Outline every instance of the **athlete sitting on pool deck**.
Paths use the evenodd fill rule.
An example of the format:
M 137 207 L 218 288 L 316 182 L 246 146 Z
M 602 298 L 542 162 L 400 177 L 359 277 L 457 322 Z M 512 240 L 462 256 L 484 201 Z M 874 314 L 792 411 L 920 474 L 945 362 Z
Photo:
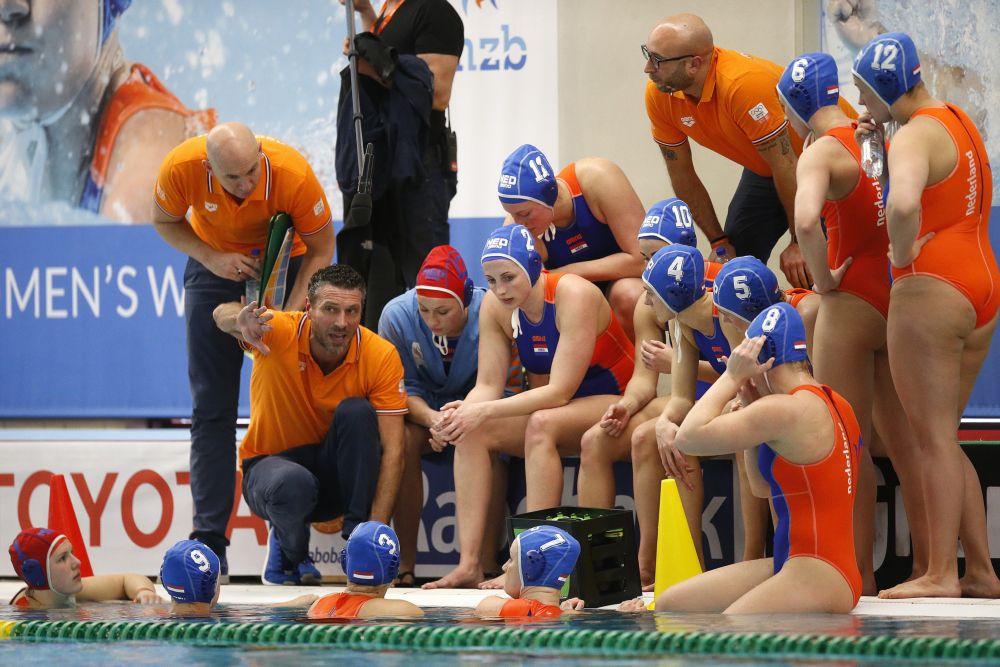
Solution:
M 764 310 L 750 323 L 745 340 L 729 355 L 726 371 L 688 413 L 670 446 L 691 455 L 705 456 L 732 453 L 746 456 L 751 485 L 758 495 L 769 494 L 778 517 L 774 541 L 774 557 L 742 562 L 707 572 L 667 588 L 656 601 L 657 611 L 748 613 L 849 613 L 858 602 L 862 584 L 853 542 L 853 509 L 857 480 L 857 461 L 861 444 L 858 424 L 851 406 L 843 397 L 814 379 L 809 368 L 803 321 L 791 304 L 781 302 Z M 673 457 L 667 456 L 671 475 L 681 476 Z
M 377 521 L 369 521 L 356 526 L 341 554 L 340 562 L 349 582 L 344 592 L 323 596 L 310 607 L 307 615 L 311 619 L 339 618 L 344 619 L 363 619 L 379 617 L 422 616 L 424 612 L 411 602 L 404 600 L 386 600 L 385 595 L 398 574 L 400 558 L 397 535 L 388 525 Z
M 510 548 L 510 561 L 505 574 L 504 589 L 511 599 L 494 595 L 481 600 L 475 611 L 478 617 L 525 618 L 557 618 L 565 611 L 575 611 L 582 608 L 583 602 L 576 597 L 559 604 L 560 591 L 575 566 L 580 553 L 579 542 L 563 530 L 552 526 L 545 525 L 533 527 L 519 534 L 514 540 Z

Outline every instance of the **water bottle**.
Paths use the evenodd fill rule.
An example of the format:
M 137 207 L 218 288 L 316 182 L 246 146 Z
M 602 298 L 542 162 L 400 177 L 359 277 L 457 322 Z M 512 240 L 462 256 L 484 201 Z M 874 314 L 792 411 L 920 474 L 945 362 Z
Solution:
M 883 174 L 884 156 L 884 145 L 882 132 L 877 129 L 867 135 L 863 141 L 861 147 L 861 165 L 865 173 L 870 178 L 879 177 Z
M 259 299 L 260 284 L 259 279 L 250 277 L 245 282 L 245 295 L 246 303 L 248 304 Z M 251 250 L 251 257 L 257 260 L 259 258 L 261 251 L 258 247 Z M 257 303 L 259 307 L 261 304 Z
M 713 250 L 716 256 L 716 261 L 719 263 L 725 263 L 727 260 L 725 247 L 720 245 Z

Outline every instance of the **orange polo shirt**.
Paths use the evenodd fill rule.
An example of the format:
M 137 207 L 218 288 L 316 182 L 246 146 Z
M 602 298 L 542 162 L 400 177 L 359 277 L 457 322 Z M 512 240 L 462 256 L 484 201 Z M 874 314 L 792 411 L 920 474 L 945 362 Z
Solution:
M 250 254 L 253 248 L 262 249 L 266 239 L 267 223 L 275 213 L 284 212 L 291 216 L 296 232 L 292 253 L 296 257 L 307 251 L 300 237 L 316 233 L 332 222 L 332 215 L 322 187 L 305 158 L 293 148 L 270 137 L 258 136 L 261 146 L 261 178 L 254 192 L 242 202 L 237 202 L 205 168 L 207 134 L 186 140 L 173 149 L 162 162 L 154 192 L 154 202 L 166 214 L 175 217 L 184 216 L 190 208 L 189 221 L 196 235 L 215 250 Z
M 652 125 L 652 134 L 655 141 L 663 146 L 679 146 L 689 138 L 761 176 L 773 176 L 770 167 L 756 148 L 780 133 L 788 124 L 778 99 L 776 87 L 784 68 L 771 61 L 715 46 L 710 67 L 700 99 L 694 99 L 679 91 L 669 94 L 660 92 L 651 81 L 647 82 L 645 94 L 646 109 Z M 789 128 L 789 135 L 796 155 L 801 154 L 803 139 Z M 858 114 L 842 98 L 839 106 L 853 119 Z
M 378 415 L 407 414 L 407 397 L 403 382 L 404 370 L 395 346 L 368 329 L 360 326 L 341 365 L 325 375 L 310 353 L 311 321 L 304 312 L 270 311 L 275 317 L 268 323 L 274 328 L 263 335 L 271 354 L 263 355 L 254 348 L 250 392 L 250 424 L 240 447 L 240 459 L 273 454 L 298 446 L 321 442 L 330 427 L 334 411 L 342 400 L 352 397 L 367 398 Z

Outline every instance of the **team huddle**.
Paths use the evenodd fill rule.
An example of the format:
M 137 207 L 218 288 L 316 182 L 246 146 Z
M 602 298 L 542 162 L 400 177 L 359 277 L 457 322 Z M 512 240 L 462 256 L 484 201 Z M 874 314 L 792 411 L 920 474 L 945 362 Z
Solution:
M 330 265 L 333 223 L 311 170 L 296 152 L 229 122 L 176 148 L 163 163 L 155 192 L 154 224 L 168 242 L 191 256 L 186 277 L 190 374 L 204 405 L 236 400 L 231 382 L 219 397 L 218 376 L 237 375 L 242 347 L 253 356 L 250 428 L 239 449 L 244 499 L 272 527 L 262 579 L 267 584 L 319 583 L 319 573 L 307 554 L 310 525 L 351 538 L 342 559 L 350 590 L 310 603 L 312 617 L 418 614 L 416 606 L 383 598 L 389 585 L 413 586 L 423 487 L 422 456 L 453 457 L 460 562 L 453 571 L 424 588 L 494 587 L 521 601 L 490 598 L 479 606 L 483 616 L 554 616 L 560 613 L 558 589 L 580 551 L 573 538 L 551 527 L 515 539 L 503 574 L 496 563 L 509 457 L 524 458 L 528 512 L 561 505 L 564 457 L 579 457 L 579 506 L 613 508 L 616 496 L 613 463 L 631 460 L 643 587 L 654 585 L 660 480 L 676 478 L 693 541 L 701 559 L 702 457 L 736 455 L 745 541 L 740 561 L 674 585 L 657 597 L 656 610 L 743 613 L 850 612 L 863 594 L 891 597 L 1000 597 L 1000 584 L 990 560 L 983 500 L 976 471 L 957 443 L 956 430 L 997 325 L 1000 272 L 987 236 L 993 176 L 980 133 L 962 109 L 934 97 L 922 81 L 916 46 L 903 32 L 882 33 L 858 52 L 851 71 L 864 108 L 860 114 L 840 97 L 837 65 L 828 53 L 803 53 L 784 66 L 716 46 L 702 19 L 685 13 L 662 20 L 641 47 L 648 79 L 644 103 L 675 195 L 645 209 L 621 168 L 605 158 L 584 158 L 556 171 L 536 146 L 520 145 L 502 163 L 497 192 L 507 220 L 484 240 L 480 259 L 488 289 L 474 286 L 460 252 L 445 244 L 427 252 L 409 290 L 385 304 L 375 332 L 363 327 L 367 281 L 348 265 Z M 251 237 L 251 225 L 285 208 L 300 236 L 289 274 L 294 284 L 284 311 L 239 301 L 244 281 L 260 271 L 248 251 L 261 243 L 224 231 L 231 218 Z M 912 541 L 913 571 L 904 583 L 877 592 L 874 573 L 875 456 L 888 456 L 899 478 Z M 196 537 L 212 555 L 198 571 L 226 574 L 224 529 L 233 488 L 208 489 L 210 472 L 231 469 L 234 452 L 191 444 Z M 744 167 L 723 225 L 691 159 L 691 139 Z M 112 593 L 132 598 L 146 590 L 148 581 L 115 580 Z M 789 289 L 766 264 L 784 234 L 790 234 L 779 263 Z M 218 587 L 201 583 L 199 602 L 215 603 Z M 964 576 L 958 578 L 958 541 L 965 555 Z M 702 235 L 712 249 L 707 259 L 697 247 Z M 570 599 L 561 609 L 576 610 L 586 602 Z
M 429 587 L 474 585 L 483 578 L 482 545 L 490 523 L 491 484 L 498 453 L 525 457 L 528 511 L 557 506 L 561 497 L 562 455 L 580 457 L 580 506 L 612 507 L 616 498 L 611 463 L 630 458 L 641 541 L 638 558 L 644 586 L 653 583 L 660 478 L 677 478 L 695 543 L 700 546 L 701 475 L 698 457 L 735 453 L 746 489 L 743 513 L 748 536 L 743 561 L 676 585 L 659 597 L 657 609 L 704 611 L 849 611 L 863 593 L 876 593 L 872 564 L 875 482 L 872 455 L 889 457 L 899 476 L 913 540 L 913 572 L 906 582 L 880 592 L 881 597 L 999 596 L 1000 584 L 989 560 L 982 498 L 976 472 L 956 444 L 957 426 L 996 324 L 998 270 L 987 236 L 992 177 L 979 131 L 960 109 L 934 98 L 921 81 L 916 47 L 905 33 L 882 34 L 859 52 L 852 71 L 865 111 L 860 116 L 840 99 L 837 66 L 827 53 L 803 53 L 782 71 L 712 46 L 715 70 L 698 79 L 699 64 L 673 52 L 698 53 L 708 28 L 696 17 L 680 15 L 655 28 L 643 50 L 650 79 L 646 104 L 678 197 L 659 202 L 637 221 L 631 187 L 607 188 L 621 172 L 605 160 L 582 160 L 556 174 L 542 153 L 528 144 L 515 149 L 502 166 L 497 192 L 509 219 L 485 241 L 481 261 L 490 292 L 463 322 L 480 327 L 476 381 L 469 394 L 433 405 L 422 432 L 425 443 L 454 446 L 461 561 L 455 571 Z M 721 72 L 727 59 L 735 62 L 743 96 L 753 82 L 771 78 L 772 98 L 761 106 L 778 105 L 777 129 L 749 125 L 764 135 L 747 140 L 776 164 L 790 157 L 796 173 L 787 218 L 792 243 L 782 254 L 782 267 L 793 289 L 780 290 L 777 277 L 744 239 L 760 228 L 739 218 L 734 232 L 705 225 L 700 192 L 674 164 L 678 147 L 712 126 L 696 115 L 714 113 L 688 91 L 713 77 L 715 104 L 740 103 Z M 440 345 L 445 369 L 451 353 L 446 340 L 460 333 L 424 316 L 451 301 L 458 309 L 465 268 L 452 261 L 452 289 L 444 291 L 448 270 L 421 272 L 414 294 L 397 301 L 415 303 Z M 412 355 L 410 337 L 400 336 L 391 305 L 380 328 L 405 358 Z M 527 390 L 505 396 L 508 367 L 519 360 L 528 375 Z M 883 170 L 871 170 L 863 145 L 874 140 L 887 156 Z M 763 533 L 770 514 L 776 524 L 772 558 L 764 558 Z M 707 260 L 696 247 L 696 227 L 705 231 L 716 252 Z M 784 187 L 775 167 L 768 184 L 781 214 Z M 670 395 L 656 396 L 659 374 L 670 373 Z M 956 567 L 959 537 L 967 560 L 961 581 Z M 640 276 L 629 270 L 636 252 L 648 261 Z M 761 197 L 758 182 L 733 199 Z M 899 127 L 884 144 L 882 132 Z

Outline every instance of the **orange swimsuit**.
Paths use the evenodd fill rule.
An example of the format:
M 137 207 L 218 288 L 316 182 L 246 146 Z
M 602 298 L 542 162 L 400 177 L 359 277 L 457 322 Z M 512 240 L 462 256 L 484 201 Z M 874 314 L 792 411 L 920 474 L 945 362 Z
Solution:
M 131 67 L 129 76 L 113 93 L 101 118 L 87 180 L 78 207 L 99 213 L 112 151 L 120 131 L 126 122 L 138 112 L 150 109 L 162 109 L 175 112 L 185 119 L 187 136 L 192 136 L 206 132 L 216 124 L 216 113 L 214 109 L 195 111 L 188 108 L 167 89 L 151 71 L 142 64 L 134 63 Z
M 363 605 L 375 598 L 368 595 L 354 594 L 343 592 L 335 594 L 326 595 L 315 602 L 308 612 L 308 617 L 316 619 L 327 618 L 333 618 L 356 619 Z
M 543 618 L 557 618 L 561 616 L 562 610 L 557 606 L 544 604 L 539 601 L 530 599 L 512 599 L 504 603 L 499 614 L 500 617 L 522 618 L 526 617 Z
M 823 135 L 833 137 L 849 152 L 858 166 L 859 181 L 849 195 L 839 200 L 826 200 L 822 213 L 828 236 L 827 262 L 831 270 L 841 266 L 848 257 L 853 258 L 852 263 L 845 273 L 838 290 L 851 294 L 869 303 L 887 318 L 890 287 L 887 254 L 889 244 L 881 186 L 877 178 L 868 178 L 861 169 L 860 148 L 855 140 L 853 127 L 836 127 Z
M 812 290 L 801 288 L 789 288 L 784 291 L 786 301 L 792 306 L 797 309 L 802 300 L 807 297 L 816 294 Z
M 992 174 L 983 140 L 970 118 L 958 107 L 949 104 L 944 108 L 921 108 L 912 117 L 927 116 L 941 123 L 952 139 L 958 155 L 955 168 L 945 179 L 924 189 L 921 199 L 920 237 L 934 231 L 936 235 L 923 246 L 918 256 L 909 266 L 892 269 L 893 280 L 899 280 L 916 275 L 930 276 L 951 284 L 965 296 L 975 309 L 977 328 L 991 321 L 1000 307 L 1000 272 L 990 244 L 988 225 L 992 194 Z
M 759 446 L 758 465 L 771 490 L 773 506 L 778 519 L 774 535 L 774 573 L 778 573 L 789 558 L 808 556 L 827 562 L 839 571 L 851 588 L 856 605 L 861 593 L 861 578 L 856 559 L 853 534 L 853 510 L 857 480 L 857 460 L 860 454 L 860 429 L 850 403 L 827 386 L 801 385 L 790 392 L 808 391 L 822 398 L 827 405 L 835 431 L 830 453 L 820 461 L 810 464 L 795 464 L 783 458 L 766 444 Z

